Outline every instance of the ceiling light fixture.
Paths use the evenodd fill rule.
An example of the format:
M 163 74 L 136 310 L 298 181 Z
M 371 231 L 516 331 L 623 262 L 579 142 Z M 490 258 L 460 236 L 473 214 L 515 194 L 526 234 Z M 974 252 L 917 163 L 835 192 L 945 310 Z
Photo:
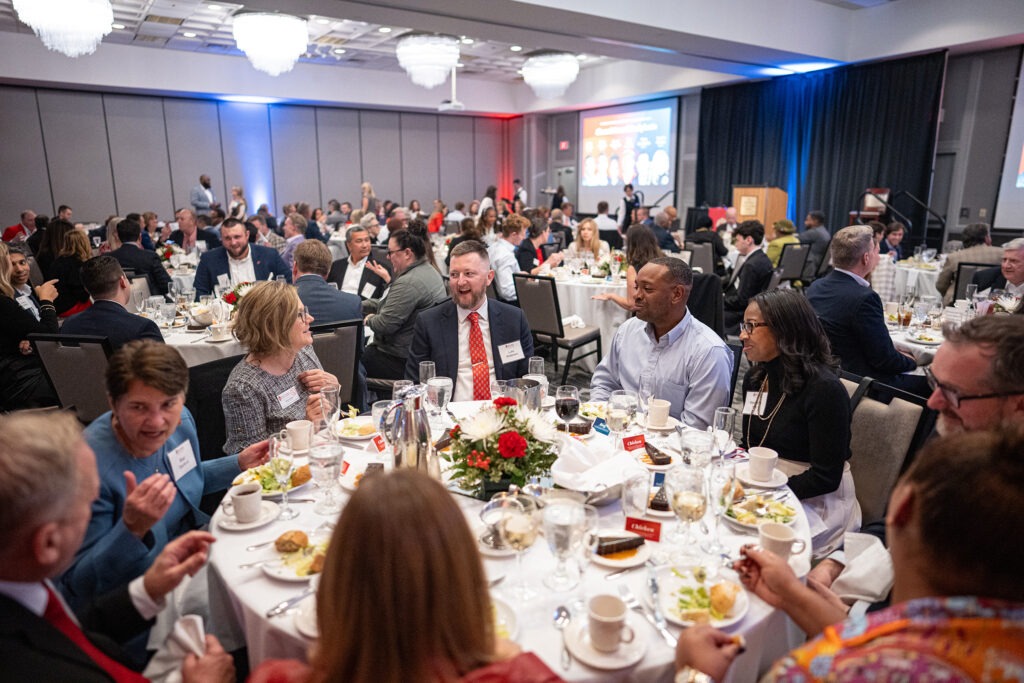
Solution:
M 378 32 L 386 34 L 392 32 L 392 28 L 384 26 L 383 26 L 379 28 L 378 27 Z
M 126 28 L 125 24 L 115 23 L 111 25 L 111 28 L 115 30 L 122 30 Z
M 93 53 L 104 37 L 111 32 L 114 18 L 110 0 L 14 0 L 13 5 L 21 21 L 30 26 L 47 48 L 73 58 Z
M 400 64 L 415 84 L 427 88 L 433 88 L 443 83 L 459 59 L 459 40 L 453 36 L 429 34 L 411 34 L 402 37 L 398 42 L 396 48 L 396 55 Z
M 332 51 L 336 54 L 345 54 L 346 52 L 347 51 L 343 48 L 336 48 Z
M 562 52 L 544 52 L 529 57 L 524 64 L 522 70 L 524 80 L 532 89 L 537 96 L 543 99 L 550 99 L 561 96 L 576 79 L 579 72 L 579 62 L 575 55 Z
M 193 32 L 183 32 L 183 37 L 188 38 L 195 38 L 197 37 L 197 33 Z
M 298 59 L 306 52 L 309 38 L 306 20 L 292 15 L 260 12 L 235 14 L 233 24 L 233 33 L 237 46 L 247 57 L 255 69 L 275 77 L 291 70 Z
M 522 51 L 522 47 L 518 45 L 511 45 L 509 49 L 514 52 L 518 52 Z

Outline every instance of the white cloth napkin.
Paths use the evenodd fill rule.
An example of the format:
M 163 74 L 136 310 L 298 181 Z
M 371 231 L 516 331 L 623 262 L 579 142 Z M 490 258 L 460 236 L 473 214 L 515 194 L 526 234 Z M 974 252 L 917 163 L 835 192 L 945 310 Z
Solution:
M 155 683 L 178 683 L 182 681 L 181 668 L 185 657 L 190 653 L 202 657 L 205 653 L 205 630 L 202 617 L 190 613 L 178 619 L 164 643 L 158 650 L 147 666 L 143 674 L 146 678 Z
M 592 439 L 585 443 L 570 437 L 563 437 L 558 459 L 552 467 L 552 477 L 555 483 L 570 490 L 585 492 L 595 492 L 622 483 L 628 470 L 637 466 L 636 458 L 628 453 L 612 454 L 611 444 L 605 439 Z
M 446 409 L 459 421 L 463 420 L 474 415 L 478 412 L 485 406 L 492 402 L 487 400 L 480 401 L 467 401 L 449 402 Z
M 563 326 L 573 328 L 584 328 L 586 325 L 582 319 L 577 315 L 572 315 L 562 319 Z
M 889 593 L 893 585 L 894 573 L 891 555 L 876 536 L 856 532 L 847 532 L 844 536 L 844 552 L 847 560 L 845 568 L 832 585 L 832 590 L 847 604 L 862 601 L 873 603 L 880 601 Z

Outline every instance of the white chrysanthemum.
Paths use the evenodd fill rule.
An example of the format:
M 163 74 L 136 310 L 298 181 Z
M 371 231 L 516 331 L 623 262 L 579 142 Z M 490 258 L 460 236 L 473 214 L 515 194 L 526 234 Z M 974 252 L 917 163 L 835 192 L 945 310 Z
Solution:
M 558 439 L 559 433 L 553 424 L 540 413 L 534 410 L 528 409 L 520 409 L 517 413 L 517 417 L 523 421 L 530 433 L 536 440 L 548 443 L 553 443 Z
M 465 438 L 471 441 L 482 440 L 495 433 L 502 427 L 502 419 L 494 409 L 488 408 L 478 412 L 476 415 L 465 420 L 460 423 L 460 429 Z

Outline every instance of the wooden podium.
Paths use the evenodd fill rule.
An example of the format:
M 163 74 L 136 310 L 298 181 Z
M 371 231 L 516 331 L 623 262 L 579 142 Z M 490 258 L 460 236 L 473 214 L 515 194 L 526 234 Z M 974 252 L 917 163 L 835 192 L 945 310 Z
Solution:
M 756 185 L 735 185 L 733 189 L 733 197 L 732 204 L 736 209 L 739 223 L 748 220 L 759 220 L 765 227 L 766 233 L 770 233 L 773 225 L 776 221 L 787 218 L 788 194 L 780 188 Z

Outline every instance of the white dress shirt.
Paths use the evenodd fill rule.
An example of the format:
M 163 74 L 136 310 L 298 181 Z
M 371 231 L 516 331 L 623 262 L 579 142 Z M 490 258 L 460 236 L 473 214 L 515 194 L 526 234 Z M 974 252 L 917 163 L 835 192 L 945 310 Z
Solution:
M 359 286 L 368 259 L 368 255 L 354 265 L 350 257 L 349 258 L 342 284 L 341 291 L 359 295 Z
M 501 298 L 507 301 L 517 301 L 513 277 L 513 273 L 520 270 L 515 254 L 516 247 L 506 240 L 500 238 L 495 240 L 488 248 L 488 252 L 492 268 L 495 273 L 494 282 L 496 291 Z
M 22 308 L 32 313 L 36 320 L 40 320 L 40 312 L 32 295 L 32 289 L 27 283 L 19 287 L 15 287 L 16 301 Z
M 467 317 L 472 311 L 456 306 L 458 317 L 458 368 L 453 391 L 453 401 L 467 401 L 474 400 L 474 391 L 472 366 L 469 339 L 471 324 Z M 488 318 L 488 304 L 486 296 L 483 303 L 476 311 L 479 315 L 478 323 L 481 331 L 487 359 L 489 374 L 489 386 L 496 380 Z
M 0 581 L 0 593 L 23 606 L 27 610 L 39 617 L 44 616 L 49 599 L 45 584 L 39 581 L 33 582 L 22 582 Z M 145 590 L 144 583 L 144 576 L 140 576 L 129 583 L 129 595 L 133 606 L 143 619 L 150 620 L 160 613 L 166 604 L 166 600 L 154 601 Z M 64 601 L 58 590 L 50 585 L 54 592 L 62 602 L 66 614 L 78 625 L 78 621 L 74 611 Z
M 598 230 L 612 230 L 619 231 L 619 227 L 617 223 L 606 214 L 599 214 L 594 218 L 596 225 L 597 223 Z
M 255 282 L 256 278 L 252 257 L 252 253 L 251 249 L 247 249 L 245 258 L 240 259 L 236 259 L 228 255 L 229 273 L 231 282 L 233 286 L 247 282 Z
M 1024 296 L 1024 282 L 1020 283 L 1022 284 L 1015 285 L 1008 281 L 1007 282 L 1003 290 L 1008 294 L 1019 297 Z

